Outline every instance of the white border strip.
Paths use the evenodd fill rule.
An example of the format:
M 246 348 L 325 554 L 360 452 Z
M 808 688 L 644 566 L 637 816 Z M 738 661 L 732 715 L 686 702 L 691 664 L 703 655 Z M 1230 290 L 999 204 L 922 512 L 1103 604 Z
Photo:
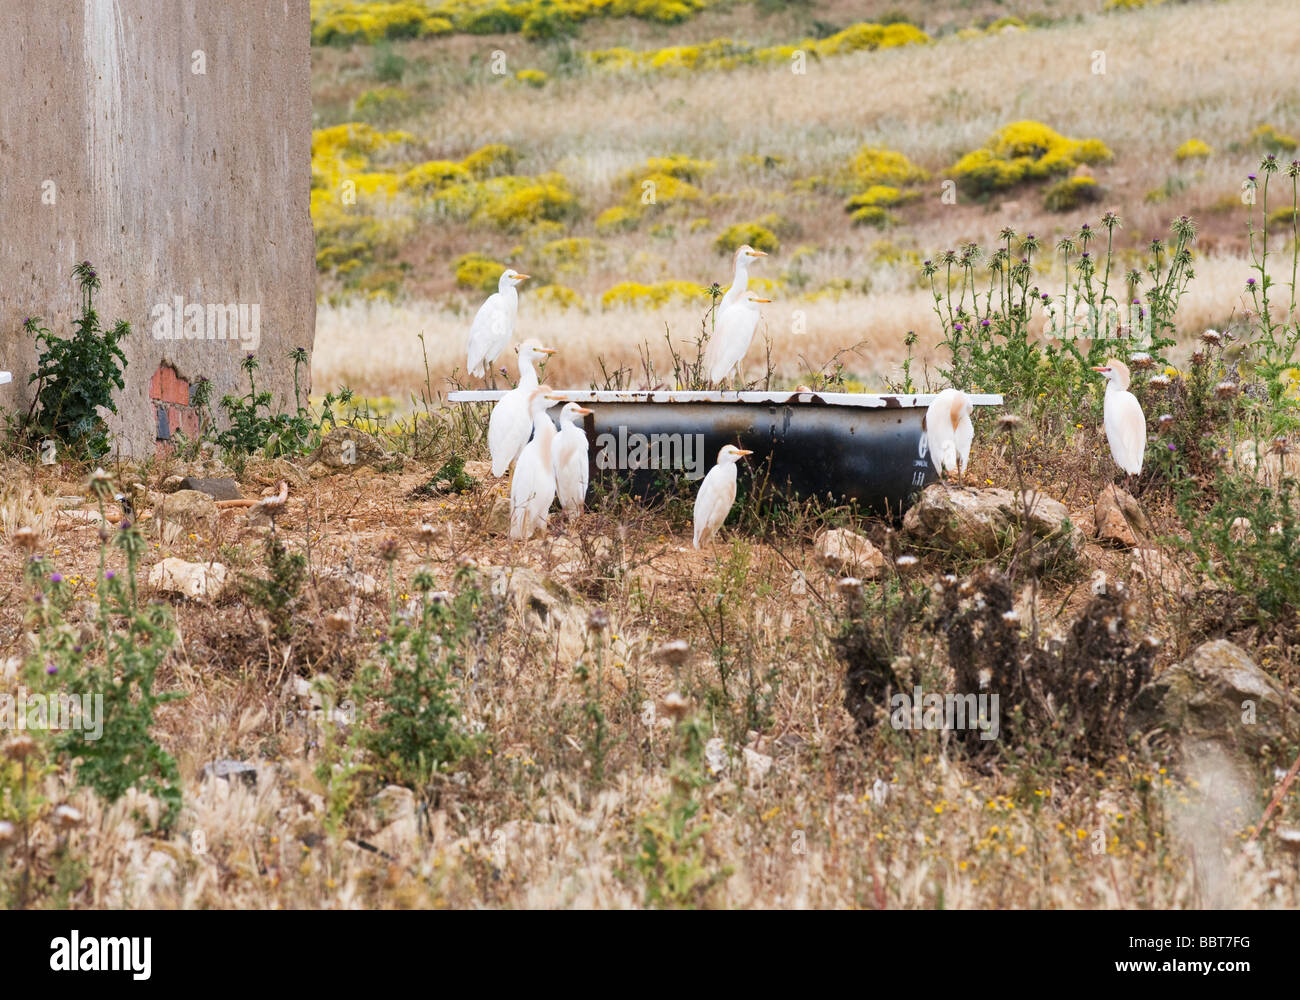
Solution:
M 738 392 L 657 390 L 653 391 L 554 389 L 552 394 L 565 396 L 570 401 L 582 403 L 688 403 L 813 404 L 817 402 L 835 406 L 867 408 L 882 408 L 889 405 L 888 400 L 895 400 L 898 406 L 905 408 L 926 407 L 937 398 L 937 394 L 893 394 L 825 393 L 789 391 L 744 391 Z M 451 393 L 448 398 L 452 403 L 495 402 L 505 394 L 505 390 L 464 390 Z M 972 404 L 979 406 L 998 406 L 1003 404 L 1003 396 L 999 394 L 968 394 Z

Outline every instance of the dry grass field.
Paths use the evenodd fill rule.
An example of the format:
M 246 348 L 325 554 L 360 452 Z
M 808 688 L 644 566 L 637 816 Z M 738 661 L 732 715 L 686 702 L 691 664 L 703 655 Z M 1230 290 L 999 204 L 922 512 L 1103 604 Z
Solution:
M 621 282 L 728 283 L 730 262 L 713 244 L 726 226 L 779 215 L 780 247 L 752 273 L 774 282 L 762 329 L 773 340 L 780 376 L 798 381 L 804 355 L 815 367 L 843 348 L 867 345 L 852 371 L 874 386 L 896 373 L 908 329 L 933 345 L 937 328 L 931 295 L 919 283 L 917 262 L 970 239 L 988 245 L 1004 225 L 1052 240 L 1112 208 L 1122 216 L 1121 245 L 1135 247 L 1164 234 L 1170 217 L 1187 212 L 1199 221 L 1197 277 L 1186 312 L 1188 330 L 1223 324 L 1243 307 L 1245 210 L 1239 190 L 1260 157 L 1251 133 L 1263 123 L 1294 132 L 1298 97 L 1287 58 L 1300 44 L 1300 18 L 1272 3 L 1237 0 L 1101 13 L 1099 3 L 1021 5 L 1055 19 L 1040 27 L 965 38 L 954 32 L 1002 9 L 893 4 L 936 36 L 935 43 L 826 57 L 796 76 L 786 63 L 688 71 L 557 70 L 560 47 L 531 45 L 516 36 L 436 39 L 397 45 L 409 65 L 399 86 L 411 98 L 379 125 L 412 133 L 418 149 L 394 155 L 456 161 L 487 143 L 504 143 L 520 153 L 519 174 L 562 174 L 576 196 L 581 213 L 558 224 L 505 232 L 407 211 L 416 219 L 385 260 L 368 265 L 374 286 L 399 278 L 362 308 L 340 279 L 324 273 L 313 376 L 317 392 L 345 383 L 365 392 L 404 395 L 425 381 L 416 334 L 423 331 L 436 377 L 451 373 L 482 291 L 457 288 L 454 267 L 461 254 L 478 253 L 575 290 L 584 307 L 556 310 L 521 292 L 519 335 L 552 336 L 563 349 L 550 371 L 564 385 L 587 385 L 595 376 L 592 356 L 635 367 L 638 346 L 648 339 L 662 365 L 664 325 L 681 343 L 694 336 L 709 300 L 690 308 L 601 307 L 602 295 Z M 1043 122 L 1068 137 L 1101 139 L 1115 154 L 1112 163 L 1093 167 L 1103 200 L 1062 214 L 1043 209 L 1041 183 L 947 205 L 942 199 L 946 169 L 1004 125 L 1026 119 Z M 760 45 L 806 38 L 812 18 L 840 27 L 879 12 L 870 4 L 792 4 L 800 12 L 764 19 L 737 3 L 670 29 L 620 21 L 599 24 L 600 38 L 580 37 L 571 47 L 580 51 L 618 44 L 645 49 L 731 36 Z M 852 225 L 837 177 L 865 144 L 900 151 L 931 174 L 885 230 Z M 696 199 L 668 206 L 631 232 L 598 233 L 594 219 L 621 199 L 626 174 L 671 153 L 713 162 Z M 319 126 L 367 119 L 357 97 L 378 87 L 372 48 L 315 49 Z M 536 66 L 552 74 L 541 90 L 492 74 L 486 63 L 493 50 L 505 51 L 510 72 Z M 572 238 L 594 241 L 580 260 L 556 260 L 541 250 L 551 241 Z M 1046 254 L 1038 281 L 1055 295 L 1062 291 L 1059 261 Z M 1212 156 L 1179 162 L 1174 151 L 1193 138 L 1209 144 Z M 805 312 L 807 345 L 791 340 L 791 313 Z M 1104 53 L 1104 73 L 1092 72 L 1097 52 Z
M 212 400 L 202 434 L 144 462 L 63 453 L 50 465 L 19 444 L 0 456 L 0 700 L 15 694 L 104 693 L 102 740 L 65 730 L 0 731 L 0 903 L 29 908 L 390 908 L 1292 909 L 1300 905 L 1300 577 L 1300 383 L 1295 231 L 1298 11 L 1267 0 L 1105 6 L 1103 0 L 716 2 L 679 22 L 594 17 L 556 40 L 462 30 L 478 1 L 442 0 L 434 37 L 312 46 L 316 120 L 313 201 L 320 279 L 311 407 L 280 415 L 248 401 Z M 771 297 L 746 382 L 856 390 L 959 387 L 1006 394 L 1004 407 L 981 408 L 963 482 L 929 485 L 908 518 L 767 494 L 744 465 L 739 500 L 713 543 L 692 547 L 693 481 L 646 501 L 613 474 L 594 477 L 584 513 L 524 542 L 508 537 L 510 478 L 490 475 L 486 408 L 444 401 L 464 377 L 466 331 L 500 264 L 528 271 L 514 340 L 536 337 L 558 349 L 544 373 L 553 387 L 661 382 L 707 321 L 708 285 L 729 281 L 725 229 L 755 221 L 777 241 L 752 277 Z M 1109 151 L 990 191 L 965 182 L 945 201 L 953 166 L 1006 126 L 1028 120 Z M 1112 351 L 1129 362 L 1148 430 L 1141 474 L 1119 473 L 1107 440 L 1100 365 Z M 876 18 L 929 40 L 820 55 L 795 75 L 788 54 L 755 63 L 752 49 L 823 41 Z M 1151 342 L 1045 326 L 1035 301 L 1066 296 L 1108 317 L 1137 298 Z M 722 37 L 739 41 L 719 67 L 609 67 L 584 52 L 700 47 Z M 998 696 L 995 732 L 894 710 L 895 696 Z M 1048 189 L 1084 177 L 1102 190 L 1094 202 L 1050 212 Z M 845 204 L 878 186 L 895 189 L 878 224 L 855 224 Z M 911 167 L 884 184 L 863 147 L 902 153 Z M 233 479 L 235 501 L 181 489 L 182 476 Z M 367 21 L 326 0 L 313 4 L 315 30 Z M 681 281 L 663 301 L 613 288 Z M 663 197 L 650 206 L 627 196 L 650 177 Z M 1260 204 L 1241 201 L 1247 175 L 1258 174 Z M 971 300 L 966 277 L 1001 294 Z M 1194 138 L 1211 152 L 1175 157 Z

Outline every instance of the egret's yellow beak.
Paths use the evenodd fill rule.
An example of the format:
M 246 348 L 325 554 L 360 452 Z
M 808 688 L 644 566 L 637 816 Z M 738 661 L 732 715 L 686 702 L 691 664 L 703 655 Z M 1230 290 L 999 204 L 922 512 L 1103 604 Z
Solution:
M 765 298 L 756 298 L 752 301 L 759 303 L 769 303 L 773 300 Z
M 760 257 L 764 257 L 768 255 L 766 252 L 751 249 L 750 252 L 752 256 Z
M 1111 369 L 1105 366 L 1093 366 L 1091 370 L 1101 373 L 1108 373 Z
M 521 273 L 516 273 L 516 280 L 521 281 L 527 280 L 531 277 L 529 275 Z
M 553 355 L 558 353 L 557 349 L 545 348 L 536 348 L 541 353 L 547 355 Z
M 545 397 L 546 399 L 558 402 L 568 402 L 567 397 L 559 394 L 547 394 Z
M 578 414 L 583 416 L 590 415 L 594 412 L 588 408 L 580 407 L 574 411 Z
M 745 456 L 753 454 L 752 450 L 740 449 L 736 449 L 737 453 L 742 456 Z

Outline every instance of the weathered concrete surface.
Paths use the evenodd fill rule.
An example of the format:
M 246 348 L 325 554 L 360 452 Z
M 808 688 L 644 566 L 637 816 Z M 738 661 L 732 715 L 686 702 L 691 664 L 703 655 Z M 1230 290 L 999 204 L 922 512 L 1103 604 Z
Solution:
M 214 382 L 213 400 L 247 386 L 237 363 L 251 350 L 263 364 L 259 377 L 281 406 L 292 401 L 291 348 L 312 346 L 315 318 L 313 237 L 309 214 L 311 102 L 308 0 L 254 4 L 225 0 L 193 4 L 160 4 L 153 0 L 96 0 L 92 2 L 0 0 L 0 205 L 0 367 L 14 371 L 14 382 L 0 388 L 0 407 L 26 409 L 36 349 L 21 327 L 24 317 L 39 314 L 62 336 L 78 311 L 71 269 L 80 259 L 92 260 L 104 285 L 95 304 L 105 322 L 127 319 L 134 329 L 124 346 L 129 363 L 113 426 L 123 452 L 142 455 L 153 451 L 158 422 L 149 386 L 163 361 L 192 384 L 205 375 Z M 204 307 L 203 340 L 156 340 L 154 307 L 174 307 L 176 298 Z M 206 339 L 208 305 L 258 305 L 259 335 L 254 346 L 251 307 L 242 338 Z

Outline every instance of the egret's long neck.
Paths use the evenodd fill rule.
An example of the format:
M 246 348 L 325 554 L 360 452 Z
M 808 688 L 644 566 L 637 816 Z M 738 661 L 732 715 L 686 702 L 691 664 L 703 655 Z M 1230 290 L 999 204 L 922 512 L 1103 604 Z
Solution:
M 539 380 L 531 356 L 526 355 L 521 353 L 519 363 L 519 371 L 520 375 L 519 386 L 523 387 L 534 388 L 538 386 Z
M 545 468 L 550 468 L 553 460 L 552 455 L 552 444 L 557 432 L 555 426 L 544 411 L 534 420 L 534 429 L 541 458 Z
M 518 300 L 518 294 L 515 286 L 508 283 L 498 289 L 506 305 L 512 312 L 517 310 Z
M 748 263 L 744 255 L 737 255 L 734 268 L 733 279 L 730 287 L 723 297 L 719 307 L 719 312 L 739 300 L 748 288 Z
M 1120 379 L 1116 378 L 1109 378 L 1106 392 L 1118 394 L 1127 391 L 1128 386 L 1122 383 Z

